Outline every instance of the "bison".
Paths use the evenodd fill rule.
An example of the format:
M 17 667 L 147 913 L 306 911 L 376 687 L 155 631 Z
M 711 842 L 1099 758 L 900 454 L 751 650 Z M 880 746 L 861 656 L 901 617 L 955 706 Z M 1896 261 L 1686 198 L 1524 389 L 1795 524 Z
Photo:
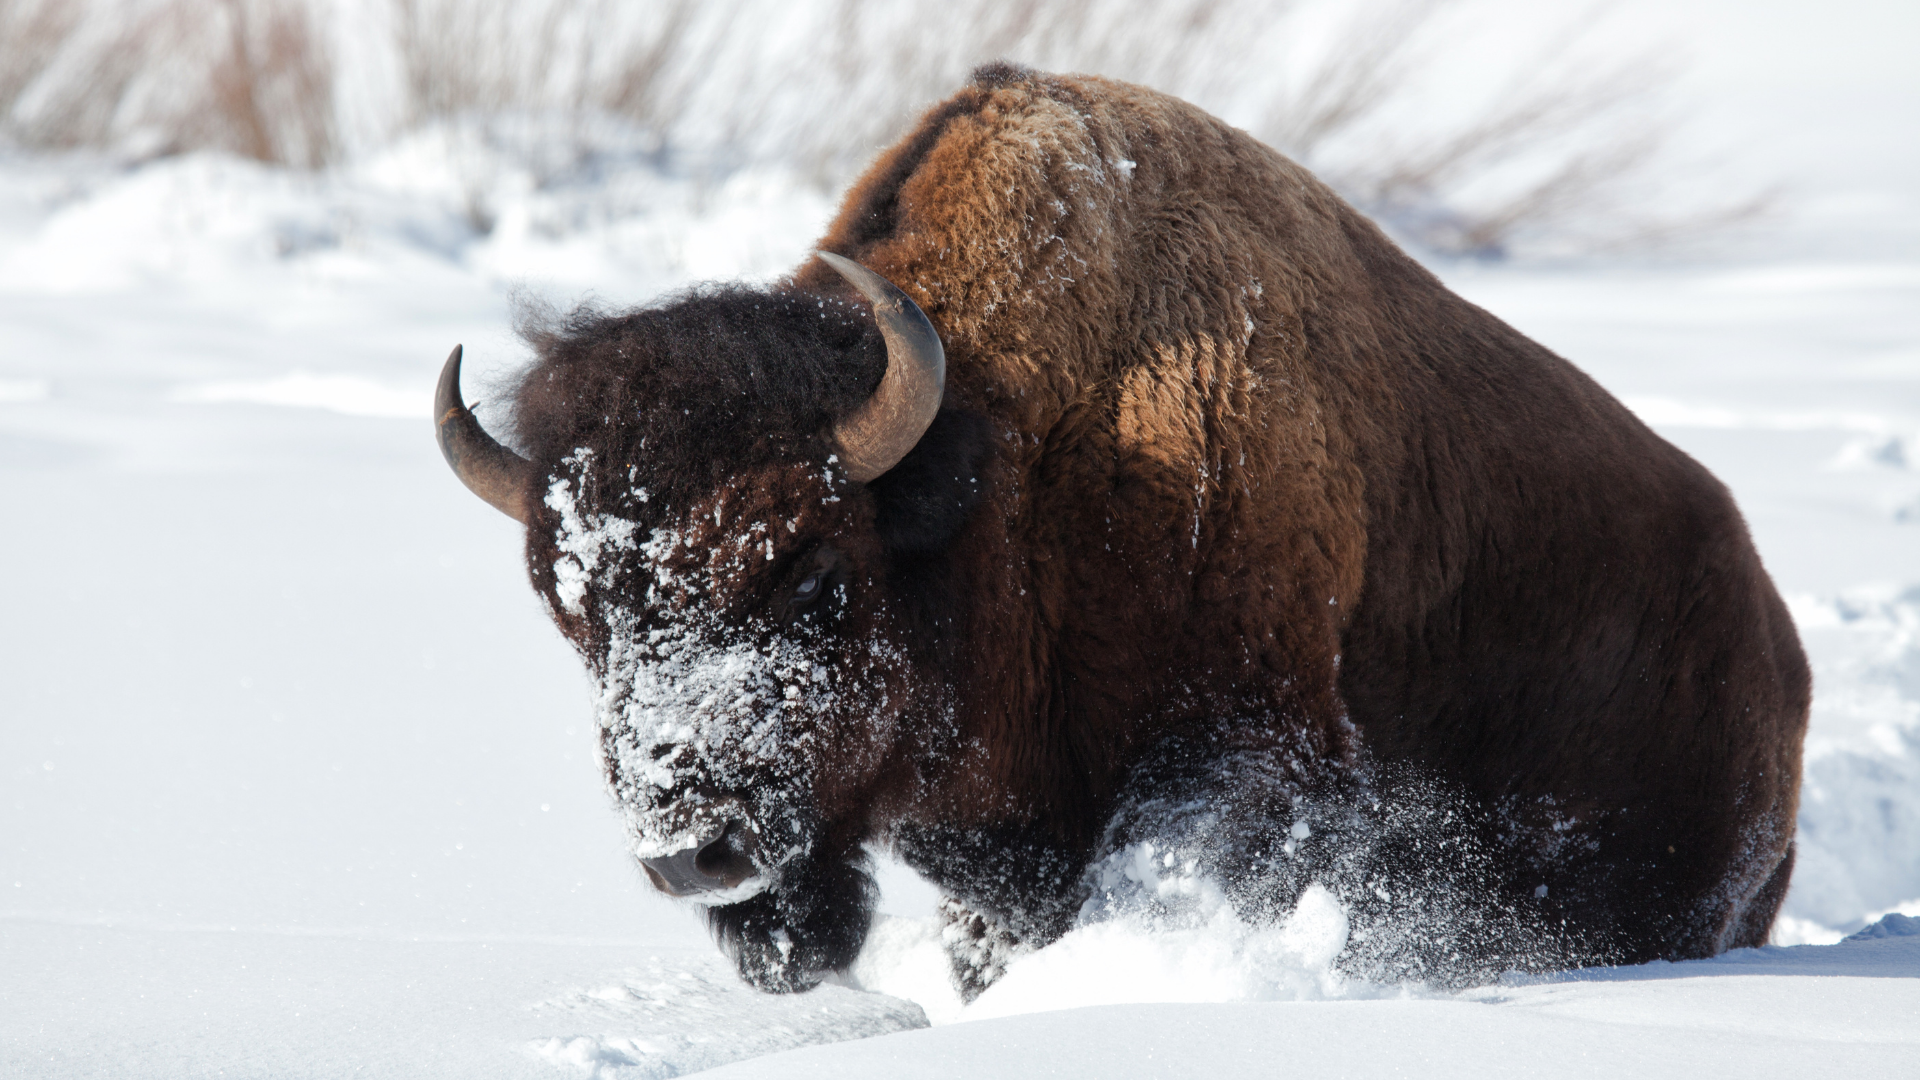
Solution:
M 494 440 L 462 405 L 457 348 L 440 381 L 437 429 L 451 467 L 478 495 L 525 525 L 528 574 L 596 685 L 600 756 L 637 860 L 659 890 L 697 902 L 748 981 L 767 990 L 804 990 L 856 956 L 872 917 L 866 849 L 883 844 L 944 891 L 956 979 L 976 994 L 1017 950 L 1042 945 L 1103 908 L 1143 855 L 1201 866 L 1245 918 L 1281 919 L 1314 881 L 1336 892 L 1354 920 L 1343 963 L 1367 976 L 1459 982 L 1507 968 L 1700 957 L 1764 942 L 1788 881 L 1810 677 L 1795 632 L 1726 489 L 1572 365 L 1454 294 L 1301 166 L 1193 106 L 1136 85 L 992 64 L 930 113 L 856 183 L 814 257 L 772 286 L 710 285 L 623 314 L 584 309 L 522 327 L 537 357 L 512 390 L 514 450 Z

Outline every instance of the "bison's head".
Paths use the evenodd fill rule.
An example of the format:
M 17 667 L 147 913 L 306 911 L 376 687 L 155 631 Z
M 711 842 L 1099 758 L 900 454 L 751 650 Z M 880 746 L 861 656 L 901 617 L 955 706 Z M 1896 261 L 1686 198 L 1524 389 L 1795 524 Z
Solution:
M 460 401 L 458 349 L 444 370 L 437 410 L 442 446 L 455 470 L 474 492 L 527 525 L 529 573 L 558 626 L 581 653 L 595 681 L 602 757 L 635 854 L 657 889 L 701 904 L 751 981 L 767 989 L 803 988 L 852 959 L 867 928 L 871 890 L 860 852 L 884 807 L 911 798 L 920 767 L 951 741 L 951 682 L 946 678 L 942 554 L 975 500 L 987 441 L 982 420 L 941 408 L 945 364 L 940 340 L 916 305 L 884 279 L 848 260 L 823 256 L 871 302 L 871 311 L 833 297 L 734 287 L 693 292 L 665 306 L 614 316 L 586 312 L 528 334 L 540 357 L 518 388 L 515 417 L 526 458 L 492 440 Z

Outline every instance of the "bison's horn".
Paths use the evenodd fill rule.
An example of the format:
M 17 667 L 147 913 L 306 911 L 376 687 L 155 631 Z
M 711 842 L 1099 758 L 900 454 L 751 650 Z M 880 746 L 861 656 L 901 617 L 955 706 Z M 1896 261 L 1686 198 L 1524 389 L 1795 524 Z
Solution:
M 527 520 L 526 497 L 533 484 L 533 466 L 525 459 L 493 439 L 464 404 L 459 382 L 463 348 L 456 345 L 443 367 L 435 398 L 436 433 L 441 451 L 455 474 L 476 495 L 524 525 Z
M 836 450 L 852 479 L 866 483 L 891 469 L 918 443 L 940 408 L 944 390 L 945 360 L 940 338 L 920 308 L 907 295 L 882 276 L 852 260 L 823 251 L 819 256 L 870 301 L 888 351 L 888 367 L 876 391 L 864 405 L 835 424 L 833 431 Z

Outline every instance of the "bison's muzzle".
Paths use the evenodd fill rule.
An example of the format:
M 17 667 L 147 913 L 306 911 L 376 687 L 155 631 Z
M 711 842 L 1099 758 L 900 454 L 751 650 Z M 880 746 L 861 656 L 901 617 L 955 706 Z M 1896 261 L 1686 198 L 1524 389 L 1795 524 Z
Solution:
M 640 859 L 651 884 L 669 896 L 710 903 L 724 903 L 736 898 L 733 893 L 756 876 L 757 870 L 751 856 L 755 844 L 752 831 L 735 821 L 719 827 L 694 845 L 671 855 Z

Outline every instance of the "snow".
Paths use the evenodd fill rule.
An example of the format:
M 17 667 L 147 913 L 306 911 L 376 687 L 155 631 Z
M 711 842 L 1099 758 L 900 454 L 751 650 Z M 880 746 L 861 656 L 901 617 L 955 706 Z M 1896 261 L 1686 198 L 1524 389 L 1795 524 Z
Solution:
M 169 401 L 184 403 L 216 403 L 243 402 L 294 407 L 321 408 L 348 415 L 399 418 L 418 418 L 430 414 L 430 397 L 417 388 L 401 389 L 359 376 L 340 374 L 325 374 L 298 370 L 268 379 L 219 381 L 183 386 L 167 395 Z
M 7 978 L 0 1073 L 12 1077 L 322 1076 L 619 1077 L 624 1080 L 675 1076 L 750 1055 L 921 1027 L 925 1019 L 913 1004 L 828 986 L 802 997 L 766 998 L 741 984 L 731 965 L 707 946 L 665 948 L 587 939 L 488 940 L 236 930 L 220 927 L 163 929 L 12 920 L 0 943 Z
M 1787 966 L 1762 977 L 1704 970 L 1686 977 L 1565 983 L 1511 988 L 1441 1000 L 1410 997 L 1386 1001 L 1123 1005 L 1037 1013 L 942 1027 L 854 1043 L 809 1048 L 714 1070 L 713 1079 L 749 1076 L 934 1078 L 998 1075 L 1193 1078 L 1272 1076 L 1495 1078 L 1509 1077 L 1738 1076 L 1845 1077 L 1907 1075 L 1920 1060 L 1911 1019 L 1920 1008 L 1920 983 L 1910 977 L 1920 955 L 1910 946 L 1891 959 L 1878 953 L 1859 962 L 1900 964 L 1906 977 L 1804 976 Z
M 637 527 L 636 523 L 608 515 L 592 515 L 590 520 L 578 510 L 571 478 L 554 479 L 544 500 L 545 504 L 561 515 L 561 528 L 556 537 L 556 546 L 562 555 L 553 565 L 557 594 L 564 610 L 575 615 L 585 615 L 584 596 L 597 583 L 608 587 L 611 567 L 603 569 L 601 563 L 603 552 L 632 550 L 635 546 L 633 535 Z M 581 464 L 592 452 L 583 448 L 577 456 L 565 459 L 569 465 Z
M 512 295 L 628 303 L 704 277 L 769 277 L 793 264 L 833 211 L 832 199 L 776 169 L 748 170 L 710 188 L 617 159 L 600 175 L 544 185 L 503 133 L 432 129 L 328 175 L 301 176 L 207 155 L 123 167 L 86 157 L 0 155 L 0 487 L 10 507 L 0 553 L 0 1075 L 668 1077 L 702 1069 L 802 1076 L 1089 1075 L 1897 1075 L 1920 1071 L 1920 776 L 1920 206 L 1911 149 L 1885 137 L 1914 99 L 1912 78 L 1874 70 L 1848 98 L 1842 59 L 1815 62 L 1790 114 L 1759 116 L 1795 88 L 1756 92 L 1745 122 L 1772 135 L 1751 160 L 1783 160 L 1813 146 L 1797 216 L 1720 261 L 1439 267 L 1452 286 L 1581 365 L 1731 486 L 1801 630 L 1817 675 L 1795 880 L 1772 946 L 1707 961 L 1509 981 L 1457 995 L 1344 981 L 1327 970 L 1345 915 L 1318 892 L 1282 927 L 1248 925 L 1194 876 L 1138 850 L 1110 868 L 1140 889 L 1193 901 L 1177 926 L 1130 908 L 1011 961 L 1004 980 L 964 1008 L 947 981 L 932 890 L 883 858 L 884 917 L 841 984 L 777 999 L 741 987 L 688 908 L 656 896 L 630 861 L 630 837 L 596 766 L 593 691 L 525 581 L 519 529 L 447 476 L 425 428 L 433 376 L 453 343 L 467 344 L 470 398 L 525 355 L 510 333 Z M 1703 66 L 1744 94 L 1761 76 L 1755 41 L 1788 52 L 1798 22 L 1703 0 L 1687 16 L 1725 25 L 1734 43 Z

